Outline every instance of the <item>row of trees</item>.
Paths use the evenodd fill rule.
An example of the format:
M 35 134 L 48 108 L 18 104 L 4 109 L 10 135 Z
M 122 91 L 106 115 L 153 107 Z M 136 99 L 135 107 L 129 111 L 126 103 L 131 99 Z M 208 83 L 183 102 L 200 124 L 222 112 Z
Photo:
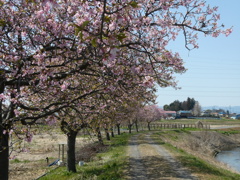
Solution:
M 201 107 L 198 101 L 197 102 L 194 98 L 190 98 L 188 97 L 186 101 L 181 102 L 178 100 L 176 100 L 168 105 L 164 105 L 164 110 L 169 111 L 182 111 L 180 110 L 192 111 L 192 114 L 195 116 L 199 116 L 201 113 Z
M 232 29 L 222 30 L 222 26 L 218 26 L 217 22 L 219 18 L 216 7 L 211 8 L 202 0 L 140 1 L 122 0 L 118 1 L 96 0 L 86 1 L 72 0 L 68 1 L 36 0 L 27 1 L 9 0 L 0 0 L 0 7 L 0 151 L 0 180 L 8 180 L 9 158 L 9 136 L 15 134 L 18 138 L 30 141 L 34 135 L 30 127 L 40 120 L 45 121 L 49 124 L 58 123 L 63 132 L 68 136 L 68 170 L 75 172 L 75 141 L 77 133 L 84 127 L 90 126 L 97 134 L 102 127 L 107 131 L 124 119 L 128 119 L 130 123 L 134 119 L 132 108 L 141 107 L 155 100 L 156 84 L 163 87 L 176 85 L 173 77 L 173 73 L 183 73 L 185 70 L 183 62 L 178 53 L 173 53 L 166 48 L 169 42 L 175 39 L 181 31 L 185 38 L 185 46 L 189 49 L 197 47 L 197 36 L 195 32 L 199 32 L 216 37 L 222 33 L 228 35 Z
M 168 105 L 164 105 L 164 110 L 178 111 L 183 110 L 192 110 L 194 107 L 197 101 L 193 98 L 189 98 L 189 96 L 186 101 L 181 102 L 178 100 L 176 100 Z

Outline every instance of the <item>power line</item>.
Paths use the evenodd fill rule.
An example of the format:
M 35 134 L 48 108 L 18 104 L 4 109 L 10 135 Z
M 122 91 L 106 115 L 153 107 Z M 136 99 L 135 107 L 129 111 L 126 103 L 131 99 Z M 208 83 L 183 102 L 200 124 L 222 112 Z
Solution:
M 205 60 L 215 60 L 223 62 L 229 62 L 231 60 L 235 62 L 239 60 L 238 59 L 228 58 L 211 57 L 207 57 L 205 56 L 206 57 L 194 56 L 189 56 L 188 59 L 188 61 L 197 62 L 203 62 Z M 208 63 L 215 63 L 212 61 L 208 61 Z M 192 59 L 202 59 L 200 60 L 190 60 Z M 240 64 L 236 63 L 236 65 L 240 65 Z
M 230 80 L 235 79 L 233 80 L 237 79 L 235 80 L 240 80 L 240 76 L 239 78 L 231 78 L 233 77 L 229 78 L 225 77 L 224 78 L 220 77 L 216 78 L 212 77 L 203 77 L 205 78 L 201 77 L 180 77 L 182 78 L 186 79 L 184 78 L 189 79 L 204 79 L 202 80 L 207 79 L 216 79 L 220 80 L 225 79 L 232 79 Z M 181 78 L 177 77 L 177 81 L 178 80 Z
M 240 87 L 218 87 L 214 86 L 216 87 L 206 86 L 185 86 L 183 87 L 197 88 L 231 88 L 229 89 L 236 88 L 240 88 Z
M 238 93 L 240 96 L 240 92 L 238 91 L 233 92 L 235 91 L 200 91 L 196 90 L 198 91 L 192 90 L 178 90 L 180 91 L 177 90 L 175 91 L 170 91 L 173 92 L 178 92 L 176 91 L 181 92 L 179 91 L 184 92 L 197 92 L 212 93 Z M 165 92 L 163 91 L 158 91 L 161 92 Z
M 185 73 L 182 74 L 185 74 L 189 72 L 194 73 L 192 72 L 197 72 L 201 71 L 202 75 L 204 72 L 204 74 L 209 73 L 215 74 L 216 73 L 222 73 L 235 74 L 240 75 L 239 69 L 228 68 L 224 67 L 226 68 L 206 67 L 201 67 L 203 68 L 197 67 L 184 67 L 187 69 Z
M 231 86 L 226 87 L 214 86 L 215 87 L 209 86 L 184 86 L 179 88 L 182 88 L 180 89 L 179 90 L 183 90 L 183 88 L 211 88 L 216 89 L 214 88 L 219 89 L 240 89 L 240 87 L 229 87 Z M 168 90 L 173 90 L 177 91 L 178 89 L 176 90 L 170 87 L 166 87 L 170 89 Z M 158 89 L 164 90 L 167 88 L 160 88 Z
M 158 93 L 158 96 L 162 95 L 165 96 L 169 96 L 173 97 L 171 96 L 178 97 L 188 97 L 192 96 L 201 97 L 212 97 L 210 98 L 214 97 L 227 98 L 240 98 L 240 96 L 203 96 L 199 95 L 201 96 L 197 95 L 188 95 L 190 94 L 186 95 L 178 95 L 168 94 L 164 94 Z

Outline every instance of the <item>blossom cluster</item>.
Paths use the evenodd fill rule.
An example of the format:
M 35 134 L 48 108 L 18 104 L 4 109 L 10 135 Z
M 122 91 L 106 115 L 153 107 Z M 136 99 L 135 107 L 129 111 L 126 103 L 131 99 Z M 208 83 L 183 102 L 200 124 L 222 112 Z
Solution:
M 197 32 L 216 37 L 222 34 L 229 35 L 233 29 L 225 29 L 217 24 L 221 16 L 217 13 L 218 8 L 207 6 L 205 0 L 153 0 L 149 1 L 143 0 L 136 1 L 126 0 L 96 1 L 98 0 L 86 1 L 72 0 L 68 1 L 54 0 L 35 1 L 1 0 L 0 5 L 0 78 L 4 77 L 4 83 L 0 85 L 5 90 L 0 95 L 0 101 L 12 108 L 4 108 L 12 112 L 12 117 L 6 115 L 5 122 L 15 122 L 20 121 L 24 124 L 34 124 L 38 119 L 45 118 L 47 123 L 52 124 L 56 123 L 56 115 L 65 108 L 72 108 L 76 112 L 82 112 L 81 117 L 89 117 L 85 114 L 97 114 L 110 111 L 109 104 L 115 107 L 114 103 L 119 103 L 140 98 L 153 101 L 156 84 L 163 87 L 176 85 L 174 74 L 185 72 L 184 64 L 179 54 L 168 49 L 168 43 L 176 39 L 182 32 L 185 39 L 185 45 L 188 49 L 197 48 Z M 26 140 L 31 141 L 32 133 L 26 132 Z M 79 123 L 73 122 L 73 126 Z

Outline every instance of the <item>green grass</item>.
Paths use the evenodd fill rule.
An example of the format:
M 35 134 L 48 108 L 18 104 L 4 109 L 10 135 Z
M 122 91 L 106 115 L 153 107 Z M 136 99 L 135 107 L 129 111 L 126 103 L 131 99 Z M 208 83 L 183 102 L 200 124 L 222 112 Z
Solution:
M 11 160 L 10 162 L 13 163 L 27 163 L 31 161 L 27 160 L 24 160 L 22 161 L 16 158 L 16 159 Z
M 226 129 L 216 130 L 216 132 L 227 135 L 236 134 L 240 134 L 240 128 L 228 128 L 230 129 Z
M 77 164 L 77 173 L 68 172 L 66 168 L 67 167 L 60 167 L 54 170 L 53 170 L 45 176 L 39 179 L 42 180 L 67 180 L 71 179 L 78 180 L 92 180 L 90 179 L 99 180 L 115 180 L 122 179 L 123 173 L 124 170 L 127 163 L 126 149 L 130 135 L 127 133 L 123 134 L 119 136 L 115 136 L 111 141 L 106 141 L 105 144 L 109 145 L 108 151 L 103 153 L 99 153 L 94 159 L 93 161 L 85 163 L 84 166 L 78 166 Z
M 240 132 L 239 131 L 235 131 L 233 130 L 231 131 L 218 131 L 218 132 L 226 135 L 235 134 L 239 134 Z

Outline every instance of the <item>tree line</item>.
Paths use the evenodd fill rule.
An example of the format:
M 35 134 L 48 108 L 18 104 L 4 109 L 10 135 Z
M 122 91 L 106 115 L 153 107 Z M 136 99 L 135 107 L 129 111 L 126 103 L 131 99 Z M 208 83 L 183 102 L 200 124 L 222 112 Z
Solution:
M 192 114 L 195 116 L 199 116 L 201 113 L 201 107 L 198 101 L 197 101 L 193 98 L 189 98 L 188 96 L 187 100 L 181 102 L 178 100 L 176 100 L 168 105 L 164 105 L 164 110 L 169 111 L 177 111 L 175 112 L 183 110 L 188 111 L 192 111 Z
M 188 96 L 187 100 L 180 102 L 182 101 L 176 100 L 168 105 L 166 105 L 168 104 L 164 105 L 163 109 L 164 107 L 164 110 L 169 111 L 173 111 L 188 110 L 192 110 L 194 107 L 197 101 L 193 98 L 189 98 Z

